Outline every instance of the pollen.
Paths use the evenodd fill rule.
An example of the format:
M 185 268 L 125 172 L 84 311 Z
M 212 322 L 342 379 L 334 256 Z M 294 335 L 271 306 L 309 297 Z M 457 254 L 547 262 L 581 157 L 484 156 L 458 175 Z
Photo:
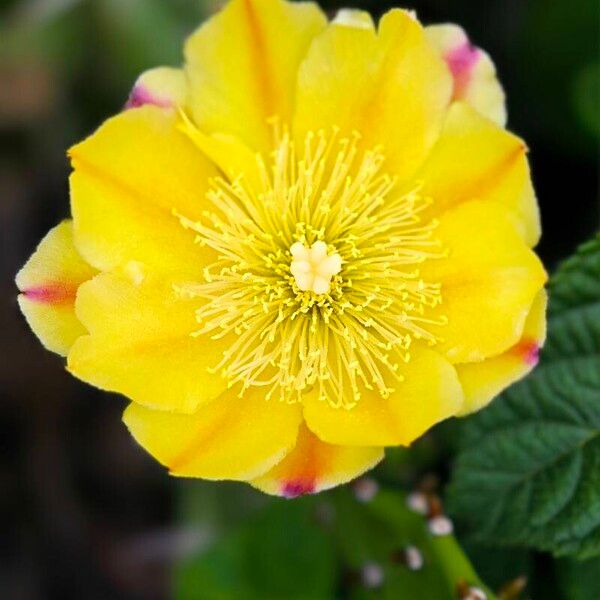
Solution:
M 199 221 L 176 214 L 183 226 L 195 233 L 196 242 L 211 249 L 218 258 L 204 269 L 204 280 L 179 286 L 180 293 L 198 298 L 197 329 L 192 335 L 228 340 L 229 346 L 213 369 L 239 390 L 240 397 L 251 385 L 264 388 L 266 398 L 275 397 L 288 403 L 300 401 L 308 392 L 335 407 L 352 408 L 366 392 L 388 397 L 404 379 L 402 365 L 410 361 L 413 341 L 434 345 L 444 318 L 430 312 L 442 302 L 440 284 L 422 279 L 419 265 L 445 255 L 434 233 L 438 223 L 421 217 L 431 201 L 420 193 L 420 188 L 400 191 L 396 180 L 384 171 L 385 156 L 379 148 L 363 149 L 360 136 L 341 137 L 336 130 L 309 132 L 303 140 L 293 140 L 287 132 L 277 132 L 272 155 L 256 154 L 255 162 L 237 176 L 215 179 L 207 196 L 207 208 Z M 186 122 L 187 133 L 194 138 L 193 124 Z
M 298 288 L 302 291 L 311 291 L 318 295 L 329 293 L 331 285 L 331 278 L 341 271 L 342 259 L 338 253 L 328 254 L 327 244 L 322 241 L 317 241 L 310 248 L 297 241 L 289 249 L 293 259 L 290 266 L 290 270 L 295 279 Z

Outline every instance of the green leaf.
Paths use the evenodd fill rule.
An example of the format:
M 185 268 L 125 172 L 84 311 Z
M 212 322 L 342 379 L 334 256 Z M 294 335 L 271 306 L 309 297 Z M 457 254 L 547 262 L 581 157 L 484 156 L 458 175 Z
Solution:
M 600 598 L 600 577 L 597 576 L 600 572 L 600 558 L 583 561 L 579 561 L 571 559 L 562 559 L 556 562 L 556 568 L 559 587 L 565 598 L 569 600 L 590 600 Z
M 452 534 L 435 537 L 429 532 L 426 518 L 408 509 L 404 493 L 380 489 L 372 500 L 361 503 L 348 488 L 328 493 L 292 501 L 270 499 L 267 506 L 229 530 L 210 549 L 188 559 L 179 565 L 176 571 L 175 597 L 187 600 L 328 600 L 335 598 L 374 600 L 455 600 L 458 582 L 484 589 L 490 600 L 496 598 L 482 583 Z M 217 520 L 211 487 L 196 488 L 192 496 L 203 505 L 199 512 L 187 516 L 193 524 Z M 409 545 L 417 548 L 423 559 L 423 567 L 412 571 L 400 558 Z M 366 565 L 376 565 L 383 575 L 381 585 L 368 586 L 363 580 Z M 207 492 L 209 501 L 202 501 L 202 495 Z M 190 506 L 186 500 L 183 509 Z M 199 514 L 206 512 L 205 519 Z
M 597 60 L 581 68 L 572 86 L 572 102 L 580 121 L 587 131 L 596 136 L 596 138 L 600 137 L 600 114 L 597 108 L 600 103 L 600 61 Z
M 313 497 L 294 501 L 272 500 L 269 506 L 254 518 L 223 539 L 209 551 L 184 562 L 179 566 L 176 578 L 176 597 L 188 600 L 261 600 L 267 598 L 273 600 L 327 600 L 332 597 L 335 580 L 335 556 L 332 542 L 316 519 L 315 512 L 323 503 Z
M 488 408 L 466 420 L 462 430 L 463 447 L 458 456 L 448 493 L 451 510 L 467 528 L 473 539 L 486 543 L 531 546 L 560 555 L 592 556 L 600 553 L 600 235 L 580 248 L 577 253 L 560 267 L 550 284 L 549 333 L 539 366 L 530 376 L 507 391 Z
M 492 589 L 500 589 L 508 582 L 524 576 L 528 581 L 533 578 L 535 564 L 533 555 L 529 550 L 504 547 L 493 547 L 486 545 L 471 543 L 461 540 L 463 549 L 477 569 L 478 574 Z
M 381 587 L 371 590 L 358 586 L 351 593 L 350 598 L 402 600 L 455 600 L 458 582 L 484 589 L 489 600 L 496 598 L 480 580 L 453 535 L 435 536 L 429 532 L 426 518 L 408 509 L 405 494 L 389 490 L 380 490 L 372 500 L 364 504 L 360 503 L 346 490 L 339 490 L 335 496 L 336 517 L 334 530 L 341 551 L 343 563 L 354 572 L 359 572 L 368 564 L 378 564 L 384 573 Z M 397 558 L 408 547 L 415 547 L 423 558 L 423 567 L 414 571 L 410 569 Z

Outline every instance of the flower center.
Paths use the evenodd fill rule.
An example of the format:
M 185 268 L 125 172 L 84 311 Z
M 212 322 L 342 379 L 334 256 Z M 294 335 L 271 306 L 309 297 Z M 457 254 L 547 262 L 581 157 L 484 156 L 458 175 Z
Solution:
M 295 279 L 298 288 L 302 291 L 311 291 L 318 295 L 329 293 L 332 276 L 340 272 L 342 260 L 338 253 L 328 254 L 327 245 L 322 241 L 316 241 L 310 248 L 299 242 L 295 242 L 290 249 L 293 259 L 290 266 L 290 270 Z
M 352 407 L 368 389 L 387 397 L 403 379 L 401 364 L 410 360 L 410 345 L 417 339 L 433 345 L 437 340 L 436 329 L 445 319 L 429 312 L 441 302 L 440 284 L 423 280 L 418 265 L 444 255 L 433 234 L 437 224 L 420 217 L 430 201 L 419 194 L 419 187 L 401 193 L 396 190 L 396 181 L 382 170 L 384 159 L 379 150 L 359 151 L 359 135 L 347 138 L 311 132 L 300 143 L 284 133 L 276 144 L 269 167 L 261 155 L 247 168 L 252 177 L 240 176 L 231 180 L 216 178 L 207 197 L 213 206 L 199 222 L 178 215 L 183 226 L 194 231 L 198 242 L 213 249 L 219 258 L 204 270 L 204 282 L 183 285 L 180 292 L 199 298 L 197 335 L 232 340 L 216 369 L 243 393 L 249 386 L 264 386 L 267 399 L 273 395 L 292 403 L 310 390 L 334 406 Z

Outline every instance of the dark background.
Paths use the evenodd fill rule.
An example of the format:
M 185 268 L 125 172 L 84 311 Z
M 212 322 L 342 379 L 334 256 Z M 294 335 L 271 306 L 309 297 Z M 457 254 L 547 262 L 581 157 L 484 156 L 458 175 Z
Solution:
M 135 446 L 119 419 L 125 401 L 77 382 L 64 371 L 62 359 L 44 351 L 17 310 L 14 275 L 49 229 L 69 214 L 65 150 L 121 108 L 138 73 L 151 66 L 180 63 L 181 41 L 218 3 L 187 0 L 0 0 L 0 208 L 1 230 L 0 333 L 0 598 L 161 598 L 169 595 L 171 564 L 190 548 L 202 543 L 202 535 L 176 525 L 181 506 L 176 493 L 186 484 L 168 478 L 162 469 Z M 474 42 L 492 54 L 508 96 L 509 127 L 527 140 L 545 231 L 539 251 L 549 269 L 598 228 L 599 53 L 598 44 L 599 3 L 594 0 L 413 0 L 403 6 L 416 9 L 423 23 L 456 22 L 464 26 Z M 364 2 L 322 2 L 329 11 L 341 5 L 357 5 L 378 15 L 394 4 L 375 0 Z M 241 489 L 231 485 L 233 495 Z

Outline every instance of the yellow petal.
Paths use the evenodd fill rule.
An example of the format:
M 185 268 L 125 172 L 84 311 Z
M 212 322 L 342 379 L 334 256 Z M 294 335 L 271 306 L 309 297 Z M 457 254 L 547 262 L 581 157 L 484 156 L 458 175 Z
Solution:
M 532 185 L 526 153 L 527 149 L 522 140 L 500 128 L 463 103 L 454 103 L 448 113 L 442 134 L 427 160 L 415 177 L 423 182 L 422 193 L 432 198 L 434 203 L 429 214 L 438 214 L 461 203 L 472 200 L 486 200 L 498 202 L 505 206 L 518 218 L 523 237 L 530 246 L 534 246 L 539 239 L 541 231 L 538 206 Z
M 146 71 L 140 75 L 136 81 L 126 104 L 126 108 L 136 108 L 148 104 L 164 108 L 176 108 L 184 105 L 186 98 L 187 89 L 184 73 L 182 69 L 166 67 L 158 67 Z
M 295 444 L 301 417 L 300 406 L 274 401 L 267 401 L 259 388 L 251 388 L 240 399 L 235 393 L 227 392 L 212 402 L 187 415 L 151 410 L 132 403 L 124 413 L 124 421 L 135 439 L 142 446 L 174 475 L 210 479 L 250 480 L 261 475 L 283 459 Z
M 478 410 L 482 408 L 507 387 L 530 372 L 537 364 L 539 350 L 545 340 L 546 332 L 546 316 L 547 294 L 543 289 L 537 295 L 528 314 L 520 341 L 501 355 L 487 359 L 481 362 L 455 365 L 465 393 L 465 402 L 460 414 L 467 414 Z
M 96 271 L 83 260 L 73 245 L 72 221 L 63 222 L 49 231 L 25 265 L 16 276 L 16 283 L 21 293 L 18 298 L 20 307 L 29 325 L 45 347 L 50 350 L 64 356 L 77 338 L 87 332 L 75 315 L 74 305 L 78 286 L 95 275 Z
M 130 274 L 103 273 L 80 287 L 76 304 L 77 315 L 91 335 L 80 337 L 69 352 L 68 369 L 77 377 L 99 388 L 120 393 L 139 403 L 152 407 L 183 412 L 192 412 L 201 404 L 214 399 L 226 388 L 226 381 L 218 374 L 211 373 L 209 369 L 219 363 L 226 342 L 190 335 L 199 328 L 194 316 L 199 300 L 184 296 L 173 289 L 171 285 L 154 281 L 142 271 L 131 270 Z
M 453 99 L 461 100 L 472 106 L 478 111 L 501 126 L 506 125 L 506 118 L 505 95 L 496 75 L 495 67 L 488 54 L 481 49 L 473 46 L 462 28 L 452 24 L 430 26 L 425 29 L 427 37 L 438 50 L 448 65 L 454 80 Z
M 134 110 L 129 110 L 109 120 L 94 134 L 69 150 L 75 172 L 71 175 L 71 204 L 74 221 L 75 244 L 86 260 L 100 270 L 106 271 L 135 260 L 156 271 L 188 277 L 201 273 L 202 266 L 215 259 L 211 251 L 194 244 L 194 235 L 184 230 L 173 210 L 193 219 L 198 218 L 207 204 L 205 197 L 211 176 L 216 175 L 216 170 L 177 126 L 177 114 L 151 105 Z
M 436 139 L 451 96 L 452 80 L 447 68 L 437 52 L 425 38 L 422 26 L 407 11 L 391 10 L 381 20 L 377 33 L 362 20 L 360 26 L 349 26 L 344 23 L 334 23 L 314 41 L 299 71 L 297 108 L 294 131 L 300 140 L 309 131 L 331 131 L 333 126 L 339 127 L 342 136 L 351 136 L 355 130 L 361 135 L 364 148 L 369 149 L 382 145 L 386 161 L 386 169 L 404 180 L 423 160 Z
M 468 202 L 442 214 L 440 225 L 433 233 L 448 251 L 446 258 L 428 260 L 422 264 L 421 275 L 425 281 L 441 284 L 442 304 L 431 311 L 431 317 L 448 319 L 447 325 L 429 326 L 430 331 L 443 339 L 435 348 L 445 353 L 452 362 L 473 362 L 502 353 L 519 341 L 527 315 L 534 299 L 546 281 L 546 274 L 540 261 L 522 240 L 516 221 L 504 207 L 494 202 Z
M 292 113 L 297 69 L 313 37 L 325 27 L 326 19 L 316 4 L 308 3 L 295 4 L 278 0 L 232 0 L 222 11 L 198 29 L 190 38 L 185 47 L 186 71 L 190 85 L 190 108 L 195 122 L 200 129 L 207 133 L 219 132 L 233 134 L 255 150 L 265 150 L 271 147 L 273 132 L 268 120 L 276 116 L 285 123 L 289 122 Z
M 250 482 L 253 486 L 266 493 L 288 497 L 296 497 L 300 495 L 316 493 L 350 481 L 376 465 L 384 456 L 383 448 L 339 446 L 327 444 L 314 435 L 303 425 L 300 429 L 296 446 L 282 461 L 265 474 Z
M 392 383 L 395 390 L 386 400 L 375 392 L 365 392 L 353 408 L 334 408 L 328 403 L 318 399 L 317 394 L 310 394 L 303 398 L 305 419 L 309 427 L 319 438 L 334 444 L 367 446 L 372 445 L 388 446 L 409 444 L 438 422 L 456 414 L 461 407 L 463 398 L 462 391 L 455 369 L 439 353 L 415 345 L 411 352 L 411 359 L 403 368 L 404 381 Z
M 262 189 L 263 184 L 257 161 L 257 154 L 251 150 L 235 136 L 221 133 L 216 133 L 209 135 L 202 132 L 193 124 L 186 114 L 182 113 L 182 118 L 179 128 L 197 147 L 207 157 L 219 168 L 230 181 L 237 179 L 242 180 L 247 187 L 257 193 Z

